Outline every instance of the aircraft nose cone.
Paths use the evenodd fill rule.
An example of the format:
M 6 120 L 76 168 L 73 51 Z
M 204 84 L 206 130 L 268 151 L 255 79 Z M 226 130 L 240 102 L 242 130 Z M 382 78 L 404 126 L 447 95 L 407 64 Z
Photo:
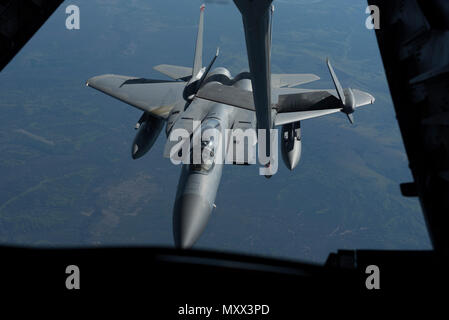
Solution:
M 194 244 L 201 234 L 205 227 L 209 218 L 212 208 L 210 204 L 205 199 L 198 195 L 194 194 L 184 194 L 176 200 L 173 215 L 173 226 L 174 238 L 176 247 L 186 249 L 184 248 L 189 248 Z

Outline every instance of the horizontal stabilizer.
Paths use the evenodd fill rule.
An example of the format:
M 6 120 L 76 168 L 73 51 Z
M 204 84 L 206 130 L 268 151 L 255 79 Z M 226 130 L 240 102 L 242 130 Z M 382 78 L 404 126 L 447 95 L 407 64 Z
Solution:
M 319 80 L 320 78 L 319 76 L 312 74 L 272 74 L 271 77 L 271 84 L 273 88 L 289 87 L 289 88 L 308 83 Z
M 188 67 L 178 66 L 172 65 L 163 64 L 153 67 L 153 69 L 175 80 L 178 80 L 187 81 L 191 78 L 192 74 L 192 68 Z
M 369 104 L 373 104 L 375 101 L 375 97 L 370 94 L 366 92 L 360 90 L 354 89 L 352 89 L 354 95 L 355 103 L 355 107 L 358 107 L 363 106 Z

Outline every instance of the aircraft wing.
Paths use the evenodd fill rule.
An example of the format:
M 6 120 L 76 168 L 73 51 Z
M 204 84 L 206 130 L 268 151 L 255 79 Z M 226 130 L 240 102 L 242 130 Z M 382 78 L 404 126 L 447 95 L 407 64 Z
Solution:
M 321 116 L 341 111 L 342 106 L 335 89 L 323 90 L 300 89 L 294 88 L 272 88 L 272 101 L 278 101 L 273 106 L 278 111 L 275 121 L 275 125 L 280 125 Z M 197 97 L 214 102 L 221 103 L 248 110 L 255 111 L 255 109 L 252 92 L 238 88 L 221 84 L 216 82 L 212 82 L 207 84 L 198 91 Z M 370 94 L 353 88 L 354 97 L 357 107 L 373 103 L 376 99 Z
M 293 93 L 292 89 L 279 89 L 274 93 L 278 94 L 278 101 L 277 108 L 278 112 L 275 119 L 275 124 L 276 126 L 326 115 L 341 111 L 342 107 L 336 90 L 318 90 L 296 89 L 297 93 Z M 375 99 L 371 94 L 355 89 L 353 89 L 355 103 L 355 107 L 358 107 L 374 103 Z
M 166 118 L 177 101 L 182 100 L 182 93 L 186 83 L 175 81 L 156 80 L 117 75 L 107 74 L 105 75 L 97 76 L 90 79 L 86 82 L 87 86 L 92 87 L 121 101 L 139 109 L 160 118 Z
M 319 76 L 312 74 L 272 74 L 271 77 L 271 84 L 272 88 L 274 88 L 289 87 L 289 88 L 319 80 L 320 78 Z

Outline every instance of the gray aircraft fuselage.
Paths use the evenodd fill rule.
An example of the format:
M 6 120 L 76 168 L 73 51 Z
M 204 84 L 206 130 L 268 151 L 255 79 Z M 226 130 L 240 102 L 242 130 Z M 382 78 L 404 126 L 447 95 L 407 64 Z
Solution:
M 177 190 L 173 214 L 173 231 L 176 247 L 186 248 L 192 246 L 204 230 L 215 204 L 215 200 L 222 173 L 224 160 L 228 146 L 223 146 L 222 159 L 213 164 L 210 168 L 204 168 L 203 164 L 183 164 Z M 207 101 L 200 98 L 195 98 L 190 105 L 199 104 L 205 112 L 204 117 L 201 122 L 201 127 L 196 130 L 202 131 L 210 127 L 217 128 L 224 136 L 226 128 L 230 130 L 236 119 L 240 119 L 245 118 L 252 119 L 251 123 L 255 124 L 255 116 L 254 112 L 240 109 L 224 104 Z M 207 79 L 206 83 L 219 80 L 226 82 L 233 82 L 228 77 L 229 71 L 224 68 L 217 68 L 211 72 L 212 76 Z M 251 91 L 251 79 L 243 78 L 233 83 L 232 86 Z M 177 119 L 182 119 L 184 112 L 178 113 Z M 166 131 L 167 137 L 169 136 L 173 126 Z M 235 78 L 238 79 L 245 73 L 241 73 Z

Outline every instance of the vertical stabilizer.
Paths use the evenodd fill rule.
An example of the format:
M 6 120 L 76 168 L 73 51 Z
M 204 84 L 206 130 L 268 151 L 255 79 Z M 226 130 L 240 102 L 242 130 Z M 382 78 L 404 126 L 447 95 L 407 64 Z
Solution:
M 204 20 L 204 13 L 205 5 L 203 4 L 200 8 L 200 18 L 199 22 L 197 38 L 196 43 L 194 60 L 193 67 L 192 78 L 196 77 L 200 71 L 202 67 L 202 62 L 203 42 Z

